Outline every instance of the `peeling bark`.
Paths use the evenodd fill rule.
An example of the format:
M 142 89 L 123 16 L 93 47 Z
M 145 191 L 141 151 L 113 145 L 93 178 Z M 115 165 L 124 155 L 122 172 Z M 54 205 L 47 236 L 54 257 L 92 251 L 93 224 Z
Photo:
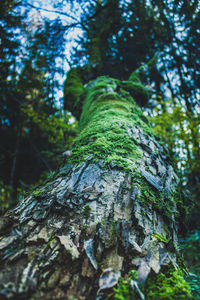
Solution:
M 114 298 L 112 287 L 116 285 L 121 275 L 126 277 L 131 270 L 137 270 L 138 279 L 131 283 L 136 292 L 138 299 L 146 299 L 139 287 L 144 286 L 147 278 L 164 270 L 167 265 L 177 267 L 176 247 L 177 243 L 176 202 L 173 203 L 170 218 L 166 217 L 164 213 L 167 203 L 176 190 L 178 179 L 171 166 L 164 150 L 153 137 L 144 133 L 139 126 L 135 125 L 127 129 L 127 134 L 134 139 L 143 156 L 135 162 L 135 168 L 130 172 L 114 163 L 106 164 L 104 160 L 97 160 L 91 155 L 78 165 L 67 164 L 48 182 L 23 201 L 12 211 L 7 213 L 0 221 L 0 299 L 106 299 L 108 293 Z M 147 202 L 141 201 L 145 186 L 150 188 L 162 198 L 160 210 L 151 201 Z M 140 174 L 146 185 L 140 184 L 138 174 Z M 148 167 L 148 171 L 144 168 Z

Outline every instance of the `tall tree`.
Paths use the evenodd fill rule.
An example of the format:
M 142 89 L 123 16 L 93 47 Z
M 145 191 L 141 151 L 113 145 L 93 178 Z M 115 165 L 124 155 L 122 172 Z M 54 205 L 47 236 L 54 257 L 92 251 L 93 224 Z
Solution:
M 18 109 L 17 110 L 20 100 L 15 93 L 17 68 L 17 61 L 16 57 L 20 47 L 19 32 L 19 28 L 21 28 L 22 22 L 22 18 L 17 11 L 18 5 L 17 1 L 10 0 L 2 1 L 0 16 L 0 38 L 1 42 L 0 61 L 1 70 L 0 79 L 0 131 L 1 141 L 0 162 L 1 166 L 0 177 L 0 186 L 1 194 L 10 195 L 10 189 L 5 186 L 7 184 L 12 183 L 12 171 L 15 167 L 16 162 L 14 158 L 7 159 L 11 155 L 10 150 L 11 143 L 14 150 L 13 150 L 12 154 L 15 158 L 15 153 L 18 153 L 20 133 L 19 128 L 20 125 L 16 125 L 13 129 L 12 124 L 16 121 Z M 4 169 L 4 163 L 8 163 Z M 5 200 L 1 198 L 2 204 Z M 12 134 L 13 140 L 10 139 Z
M 80 125 L 81 131 L 74 144 L 72 154 L 68 163 L 51 179 L 21 202 L 18 207 L 0 219 L 0 230 L 2 237 L 0 244 L 1 257 L 0 294 L 12 299 L 72 299 L 76 298 L 83 299 L 154 299 L 192 299 L 188 285 L 183 278 L 184 267 L 181 261 L 177 243 L 178 218 L 182 205 L 178 188 L 178 179 L 170 163 L 170 159 L 165 151 L 154 138 L 150 124 L 133 99 L 138 97 L 138 89 L 141 96 L 146 97 L 146 89 L 139 84 L 138 72 L 135 72 L 128 81 L 122 81 L 108 77 L 100 77 L 84 86 L 83 93 L 76 99 L 81 107 Z M 70 90 L 73 82 L 69 82 Z M 121 275 L 126 277 L 120 280 Z
M 0 129 L 1 141 L 0 178 L 1 201 L 4 203 L 1 208 L 2 211 L 8 206 L 17 200 L 17 191 L 21 186 L 35 183 L 43 172 L 53 170 L 57 167 L 59 160 L 62 160 L 62 153 L 70 143 L 74 134 L 73 124 L 69 124 L 70 116 L 57 108 L 58 99 L 56 95 L 58 84 L 57 76 L 61 71 L 61 67 L 57 64 L 57 60 L 62 58 L 63 52 L 63 46 L 62 37 L 63 33 L 59 33 L 55 24 L 59 23 L 59 19 L 51 23 L 46 20 L 41 19 L 40 14 L 33 18 L 29 15 L 27 15 L 26 23 L 20 16 L 20 7 L 18 2 L 9 1 L 5 1 L 1 14 L 2 19 L 1 26 L 3 26 L 1 34 L 2 43 L 1 44 L 2 48 L 0 61 L 2 71 L 0 85 L 0 98 L 1 125 Z M 27 169 L 27 166 L 33 170 Z M 59 40 L 59 48 L 57 45 Z M 20 37 L 23 42 L 20 42 Z
M 1 22 L 0 27 L 1 48 L 0 55 L 1 73 L 0 78 L 1 89 L 6 89 L 7 85 L 6 84 L 9 79 L 8 76 L 10 76 L 16 72 L 15 68 L 16 66 L 16 54 L 19 49 L 20 44 L 19 39 L 18 30 L 21 25 L 22 17 L 18 14 L 16 10 L 19 4 L 17 1 L 9 0 L 4 0 L 1 6 L 0 18 Z
M 152 6 L 145 1 L 138 0 L 129 2 L 123 1 L 110 1 L 96 2 L 87 7 L 87 11 L 82 14 L 81 22 L 83 29 L 83 37 L 79 39 L 80 47 L 74 51 L 74 61 L 76 64 L 81 61 L 83 63 L 89 63 L 94 72 L 94 76 L 104 74 L 117 77 L 121 79 L 127 79 L 130 75 L 133 69 L 138 67 L 141 61 L 145 62 L 154 56 L 157 51 L 162 51 L 165 45 L 171 41 L 166 24 L 162 22 L 154 11 Z

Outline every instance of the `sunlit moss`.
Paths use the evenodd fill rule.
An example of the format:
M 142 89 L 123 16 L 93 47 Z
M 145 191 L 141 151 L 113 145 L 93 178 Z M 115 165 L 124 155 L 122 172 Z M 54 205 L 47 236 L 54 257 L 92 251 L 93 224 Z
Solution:
M 171 300 L 178 299 L 176 300 L 185 299 L 194 299 L 191 294 L 190 288 L 189 285 L 184 278 L 184 276 L 183 272 L 179 269 L 177 270 L 173 269 L 165 274 L 161 273 L 160 273 L 154 278 L 149 279 L 147 289 L 147 299 L 150 300 L 164 299 L 165 300 Z
M 158 275 L 152 276 L 147 280 L 146 286 L 134 285 L 130 283 L 134 280 L 137 280 L 137 272 L 133 270 L 130 274 L 126 280 L 122 278 L 120 282 L 117 287 L 113 289 L 114 293 L 114 299 L 118 300 L 141 299 L 141 295 L 144 299 L 151 300 L 156 300 L 160 299 L 167 300 L 175 300 L 173 299 L 179 300 L 183 299 L 185 300 L 194 299 L 191 293 L 189 285 L 184 278 L 183 272 L 179 269 L 175 270 L 174 268 L 164 274 L 160 272 Z
M 88 87 L 86 87 L 85 98 L 82 109 L 82 112 L 80 120 L 80 127 L 81 131 L 73 146 L 72 162 L 79 163 L 85 159 L 89 154 L 93 154 L 93 159 L 103 159 L 106 163 L 110 163 L 114 162 L 127 169 L 133 169 L 134 162 L 143 156 L 138 148 L 134 139 L 128 134 L 127 129 L 129 127 L 131 128 L 136 125 L 140 127 L 146 134 L 152 134 L 152 130 L 146 120 L 141 118 L 142 113 L 131 96 L 127 97 L 121 96 L 117 89 L 120 81 L 106 77 L 99 77 L 95 82 L 89 83 Z
M 116 288 L 113 288 L 114 293 L 114 297 L 112 297 L 116 300 L 126 300 L 139 299 L 143 299 L 139 296 L 143 296 L 143 294 L 138 285 L 137 287 L 137 291 L 134 289 L 133 288 L 131 283 L 139 278 L 136 270 L 131 270 L 131 271 L 129 274 L 127 279 L 121 278 L 121 279 Z

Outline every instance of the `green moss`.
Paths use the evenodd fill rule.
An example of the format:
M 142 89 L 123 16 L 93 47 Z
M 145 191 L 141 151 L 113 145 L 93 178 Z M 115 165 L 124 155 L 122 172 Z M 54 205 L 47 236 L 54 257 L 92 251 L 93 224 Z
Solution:
M 139 197 L 138 198 L 139 202 L 145 207 L 152 208 L 156 209 L 162 212 L 166 215 L 171 214 L 171 209 L 168 213 L 168 211 L 164 209 L 163 204 L 161 193 L 159 192 L 148 183 L 143 177 L 138 170 L 133 175 L 133 179 L 134 185 L 141 193 Z
M 140 78 L 139 73 L 137 70 L 133 72 L 132 73 L 129 78 L 129 81 L 131 81 L 135 82 L 140 83 Z
M 40 188 L 39 188 L 35 190 L 32 192 L 32 196 L 35 196 L 33 197 L 38 198 L 42 196 L 43 193 L 44 195 L 44 188 L 42 187 Z
M 176 300 L 186 299 L 184 300 L 194 299 L 192 295 L 190 290 L 189 285 L 184 278 L 183 273 L 180 269 L 176 270 L 172 269 L 165 274 L 161 273 L 157 275 L 150 277 L 147 281 L 145 287 L 141 289 L 137 284 L 137 289 L 133 289 L 131 285 L 131 281 L 137 280 L 137 272 L 133 269 L 126 280 L 122 278 L 116 288 L 113 289 L 114 293 L 114 299 L 118 300 L 122 300 L 141 299 L 141 294 L 144 298 L 145 293 L 145 299 L 150 300 L 156 300 L 160 299 L 167 300 L 171 300 L 178 299 Z
M 152 278 L 148 281 L 147 286 L 147 299 L 150 300 L 164 299 L 165 300 L 171 300 L 178 299 L 176 300 L 185 299 L 193 299 L 193 298 L 190 291 L 189 285 L 185 280 L 183 276 L 183 272 L 179 269 L 177 270 L 173 269 L 166 274 L 161 273 L 156 276 L 156 278 Z
M 84 89 L 81 74 L 81 68 L 73 68 L 68 72 L 67 79 L 64 85 L 64 108 L 68 110 L 75 116 L 79 119 L 81 111 L 82 103 L 81 105 L 80 97 L 83 93 Z
M 163 236 L 155 232 L 152 236 L 160 241 L 165 243 L 169 243 L 169 240 Z
M 90 208 L 89 204 L 86 204 L 83 208 L 83 215 L 84 219 L 88 220 L 87 219 L 89 218 L 91 211 L 91 206 Z
M 115 291 L 114 298 L 116 300 L 129 300 L 133 299 L 134 295 L 131 288 L 130 283 L 127 279 L 127 281 L 122 279 L 120 282 L 120 283 L 117 288 L 114 288 L 114 293 Z
M 127 191 L 130 191 L 132 188 L 129 186 L 123 185 L 122 188 L 123 189 Z
M 124 89 L 130 93 L 130 94 L 140 106 L 144 106 L 148 103 L 149 95 L 148 91 L 143 85 L 138 82 L 126 81 L 124 81 L 121 83 L 123 88 Z
M 143 129 L 144 133 L 152 135 L 152 130 L 145 120 L 141 118 L 142 114 L 141 110 L 137 107 L 135 102 L 131 96 L 124 97 L 119 94 L 121 93 L 116 92 L 119 83 L 120 82 L 114 79 L 106 77 L 99 77 L 92 85 L 89 83 L 85 97 L 80 122 L 80 127 L 81 131 L 73 146 L 73 151 L 71 159 L 72 163 L 82 163 L 89 154 L 93 154 L 95 160 L 103 159 L 106 163 L 117 164 L 126 170 L 132 170 L 135 166 L 135 161 L 142 157 L 142 154 L 138 148 L 133 136 L 131 138 L 127 131 L 127 128 L 132 128 L 136 125 Z
M 117 300 L 129 300 L 136 299 L 140 299 L 142 298 L 138 296 L 143 294 L 139 288 L 139 286 L 137 291 L 133 289 L 131 285 L 131 281 L 134 281 L 138 279 L 138 275 L 136 270 L 132 270 L 129 274 L 127 279 L 126 280 L 122 278 L 121 279 L 116 288 L 113 288 L 114 294 L 114 299 Z
M 146 180 L 137 169 L 136 169 L 131 172 L 132 174 L 132 180 L 134 187 L 138 188 L 139 194 L 137 200 L 141 205 L 142 207 L 159 211 L 159 212 L 170 220 L 171 220 L 174 215 L 177 217 L 179 216 L 179 212 L 178 211 L 174 212 L 174 208 L 177 204 L 179 200 L 177 197 L 177 192 L 172 193 L 172 195 L 166 199 L 164 196 L 164 192 L 160 192 L 147 182 Z M 168 229 L 167 224 L 165 229 L 168 234 L 170 234 L 170 229 Z
M 175 249 L 177 263 L 179 267 L 186 276 L 188 276 L 188 273 L 189 275 L 188 269 L 185 263 L 184 255 L 183 254 L 180 250 L 178 246 L 174 243 L 174 251 Z
M 116 227 L 116 221 L 114 220 L 113 219 L 109 225 L 110 225 L 110 230 L 109 235 L 106 241 L 106 246 L 107 248 L 111 248 L 117 244 L 117 240 L 119 239 L 119 235 Z M 106 227 L 106 223 L 105 225 L 103 221 L 102 228 L 104 228 L 104 224 Z

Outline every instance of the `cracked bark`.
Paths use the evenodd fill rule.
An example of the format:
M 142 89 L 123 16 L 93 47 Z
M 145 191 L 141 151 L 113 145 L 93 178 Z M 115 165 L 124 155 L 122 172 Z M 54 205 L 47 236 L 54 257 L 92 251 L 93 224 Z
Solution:
M 161 211 L 157 210 L 151 202 L 144 206 L 140 200 L 143 187 L 138 185 L 134 178 L 134 170 L 131 174 L 116 164 L 106 165 L 104 160 L 94 161 L 93 156 L 89 155 L 86 160 L 77 166 L 67 164 L 45 185 L 36 193 L 25 199 L 13 210 L 0 219 L 0 299 L 106 299 L 106 294 L 117 282 L 120 275 L 126 276 L 132 268 L 138 271 L 138 281 L 134 284 L 145 284 L 147 277 L 154 273 L 158 274 L 167 265 L 177 266 L 177 259 L 175 249 L 173 245 L 177 245 L 177 225 L 175 220 L 176 204 L 169 221 Z M 153 137 L 146 135 L 139 126 L 133 125 L 131 129 L 127 127 L 127 134 L 134 139 L 142 153 L 142 158 L 137 160 L 135 171 L 139 171 L 147 183 L 159 193 L 163 192 L 164 196 L 163 210 L 171 194 L 176 190 L 178 179 L 171 166 L 164 150 Z M 84 208 L 87 203 L 90 208 L 89 218 L 84 213 Z M 169 243 L 155 237 L 155 233 L 170 240 Z M 111 277 L 110 281 L 101 273 L 106 270 Z M 142 295 L 138 294 L 138 299 L 144 299 Z M 149 171 L 144 170 L 148 165 Z

